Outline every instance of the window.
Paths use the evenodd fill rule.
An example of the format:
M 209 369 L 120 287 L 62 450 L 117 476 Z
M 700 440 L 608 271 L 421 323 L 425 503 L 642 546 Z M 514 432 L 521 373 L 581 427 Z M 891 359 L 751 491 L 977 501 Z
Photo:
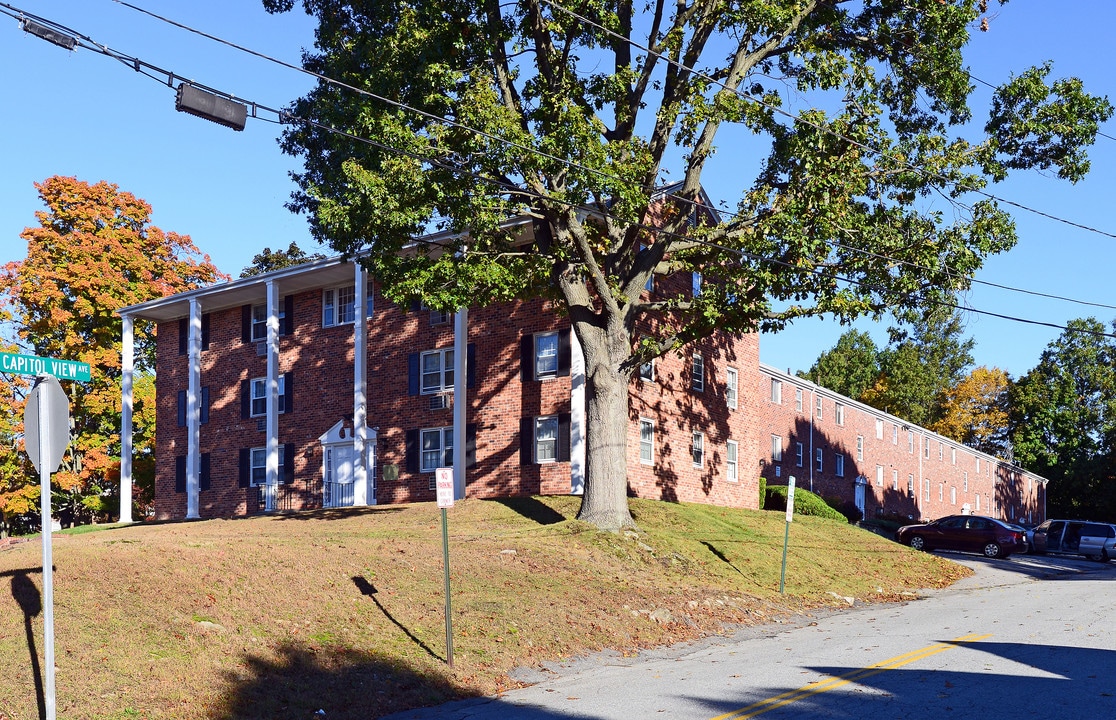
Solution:
M 640 464 L 653 465 L 654 449 L 654 425 L 653 421 L 641 418 L 639 422 L 640 434 Z
M 250 417 L 258 417 L 266 415 L 267 382 L 267 378 L 256 378 L 251 380 L 250 387 Z M 278 413 L 286 413 L 285 375 L 279 375 L 278 380 Z
M 737 409 L 738 382 L 738 371 L 734 368 L 726 368 L 726 385 L 725 394 L 727 407 L 731 409 Z
M 907 489 L 908 497 L 913 498 L 914 494 L 914 489 L 913 474 L 909 474 L 908 477 Z
M 944 500 L 944 484 L 940 483 L 939 484 L 939 502 L 943 502 Z
M 781 381 L 777 379 L 772 379 L 771 381 L 770 398 L 771 402 L 778 404 L 781 404 Z
M 975 466 L 976 474 L 980 475 L 981 467 L 981 461 L 979 457 L 978 456 L 975 460 Z
M 801 388 L 796 388 L 795 393 L 796 412 L 803 412 L 803 392 Z
M 639 371 L 639 378 L 643 381 L 650 382 L 654 382 L 654 360 L 641 364 Z
M 981 497 L 978 493 L 975 498 L 975 509 L 978 513 L 981 509 Z
M 835 403 L 835 421 L 837 425 L 842 426 L 844 425 L 844 405 L 840 403 Z
M 266 484 L 266 463 L 267 451 L 266 447 L 258 447 L 250 449 L 250 486 L 261 486 Z M 278 445 L 278 477 L 281 481 L 285 474 L 285 445 Z
M 450 349 L 438 350 L 421 353 L 420 359 L 421 375 L 421 394 L 433 394 L 452 391 L 454 386 L 454 350 Z
M 893 424 L 893 430 L 892 437 L 893 445 L 897 445 L 898 441 L 898 426 L 895 424 Z
M 796 442 L 796 467 L 803 467 L 804 455 L 804 450 L 803 443 L 799 442 Z
M 875 423 L 876 429 L 876 437 L 879 441 L 883 439 L 883 428 L 884 424 L 882 419 L 876 419 Z
M 883 466 L 877 465 L 876 468 L 876 487 L 884 487 L 884 470 Z
M 835 455 L 835 474 L 839 477 L 844 477 L 844 472 L 845 456 L 839 453 Z
M 451 322 L 453 313 L 449 311 L 443 311 L 432 309 L 429 310 L 430 324 L 435 325 L 447 324 Z
M 559 338 L 557 332 L 539 333 L 534 336 L 534 350 L 535 378 L 556 377 L 558 373 Z
M 966 470 L 963 474 L 963 492 L 968 494 L 968 473 Z
M 925 459 L 930 459 L 930 445 L 929 440 L 924 437 L 923 439 L 924 449 L 924 455 Z
M 696 467 L 702 467 L 704 459 L 704 436 L 702 432 L 696 431 L 693 434 L 692 446 L 693 464 Z
M 738 443 L 729 439 L 726 446 L 726 479 L 730 482 L 737 482 L 738 478 L 737 464 L 738 452 Z
M 929 502 L 931 498 L 930 481 L 928 479 L 923 481 L 924 485 L 924 495 L 925 501 Z
M 702 288 L 702 274 L 694 271 L 692 274 L 692 295 L 695 299 L 700 296 Z
M 908 431 L 908 445 L 909 453 L 913 454 L 914 450 L 914 435 L 913 431 Z
M 952 485 L 950 495 L 951 500 L 950 501 L 952 505 L 956 505 L 956 488 Z
M 251 306 L 251 319 L 250 338 L 252 342 L 266 340 L 267 336 L 267 307 L 265 303 Z M 286 303 L 281 300 L 279 304 L 278 320 L 279 330 L 281 335 L 286 325 Z
M 823 452 L 822 448 L 817 448 L 815 454 L 816 469 L 818 472 L 822 472 L 824 467 Z
M 782 437 L 777 435 L 771 435 L 771 454 L 773 462 L 778 463 L 782 461 Z
M 943 444 L 940 440 L 939 443 L 939 459 L 940 461 L 944 460 L 944 442 Z
M 698 392 L 703 392 L 705 376 L 704 369 L 704 361 L 702 355 L 695 353 L 692 358 L 692 363 L 691 382 L 693 391 Z
M 863 461 L 863 450 L 864 440 L 862 435 L 858 435 L 856 441 L 856 455 L 858 461 Z
M 449 427 L 422 429 L 420 433 L 421 461 L 420 472 L 432 472 L 439 467 L 452 467 L 453 461 L 453 428 Z
M 354 284 L 342 287 L 323 290 L 323 327 L 329 327 L 354 323 L 356 312 L 355 303 L 356 297 Z M 373 287 L 370 279 L 366 295 L 366 317 L 371 317 L 373 306 Z
M 951 448 L 951 464 L 956 465 L 956 448 Z
M 557 462 L 558 457 L 558 444 L 559 422 L 557 416 L 544 416 L 535 419 L 535 463 Z
M 818 420 L 821 420 L 823 416 L 823 400 L 819 395 L 816 402 L 816 415 Z
M 897 469 L 892 471 L 893 487 L 893 491 L 898 491 L 899 486 L 898 473 Z

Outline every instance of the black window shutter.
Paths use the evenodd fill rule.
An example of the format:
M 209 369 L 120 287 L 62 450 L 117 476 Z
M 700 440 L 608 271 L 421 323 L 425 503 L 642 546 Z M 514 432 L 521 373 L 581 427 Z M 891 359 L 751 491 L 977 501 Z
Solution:
M 251 379 L 244 379 L 241 384 L 241 413 L 242 419 L 249 419 L 251 416 Z
M 414 396 L 419 394 L 419 365 L 420 357 L 418 353 L 410 353 L 407 358 L 408 386 L 408 396 Z
M 406 432 L 405 439 L 405 462 L 407 471 L 415 473 L 420 472 L 420 448 L 419 446 L 420 432 L 417 428 Z
M 412 299 L 409 304 L 409 308 L 411 312 L 418 312 L 421 308 L 422 302 L 418 299 Z
M 250 475 L 251 471 L 250 464 L 250 448 L 240 448 L 239 453 L 238 482 L 238 487 L 246 488 L 250 486 Z
M 473 467 L 476 463 L 476 440 L 477 424 L 466 424 L 466 440 L 465 467 Z
M 288 484 L 293 483 L 294 477 L 295 445 L 292 443 L 287 443 L 284 445 L 283 462 L 283 471 L 279 481 Z
M 571 413 L 562 413 L 558 415 L 557 461 L 562 462 L 568 462 L 570 459 L 571 437 Z
M 467 388 L 475 388 L 475 344 L 471 343 L 467 345 L 466 366 L 466 384 Z
M 175 493 L 186 493 L 186 456 L 175 456 Z
M 249 304 L 242 307 L 242 342 L 247 344 L 252 342 L 252 323 L 253 317 L 252 306 Z
M 201 321 L 201 350 L 208 350 L 210 343 L 210 313 L 202 314 Z
M 534 464 L 535 459 L 534 454 L 534 434 L 535 418 L 531 417 L 521 418 L 520 425 L 520 465 L 529 465 Z
M 187 390 L 180 390 L 177 394 L 177 424 L 180 428 L 186 426 L 187 422 Z
M 293 410 L 293 372 L 289 371 L 283 374 L 284 382 L 284 412 L 290 414 Z
M 187 354 L 188 344 L 188 331 L 189 323 L 188 319 L 184 318 L 179 320 L 179 328 L 178 332 L 179 340 L 179 345 L 178 354 L 183 355 Z
M 521 339 L 521 381 L 525 382 L 534 380 L 534 339 L 533 335 L 524 335 Z
M 199 491 L 205 491 L 210 489 L 211 485 L 211 458 L 210 453 L 201 453 L 200 458 L 199 485 Z
M 201 388 L 200 417 L 200 424 L 204 424 L 208 423 L 209 419 L 210 391 L 210 387 L 206 386 Z
M 280 335 L 292 335 L 294 331 L 294 295 L 286 295 L 283 301 L 284 305 L 284 318 L 280 328 Z
M 558 359 L 557 376 L 569 376 L 571 367 L 571 355 L 570 328 L 558 331 Z

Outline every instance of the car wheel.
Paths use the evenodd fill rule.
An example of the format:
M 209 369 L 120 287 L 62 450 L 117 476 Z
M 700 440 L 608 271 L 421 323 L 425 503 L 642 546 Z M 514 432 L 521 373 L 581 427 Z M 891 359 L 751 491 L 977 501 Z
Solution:
M 1110 557 L 1106 549 L 1103 549 L 1099 558 L 1100 562 L 1105 563 L 1109 562 L 1111 558 Z
M 910 547 L 916 550 L 925 550 L 926 546 L 924 538 L 920 536 L 916 535 L 911 537 L 909 543 Z
M 985 545 L 983 549 L 983 554 L 989 558 L 994 558 L 1003 557 L 1004 555 L 1000 546 L 994 542 L 990 542 Z

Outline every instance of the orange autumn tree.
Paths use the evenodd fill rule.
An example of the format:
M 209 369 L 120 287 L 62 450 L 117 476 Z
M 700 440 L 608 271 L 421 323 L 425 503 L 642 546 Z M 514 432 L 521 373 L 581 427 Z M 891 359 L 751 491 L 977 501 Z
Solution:
M 1006 457 L 1009 422 L 1009 394 L 1011 379 L 1001 368 L 980 366 L 972 370 L 970 374 L 946 392 L 942 410 L 942 417 L 931 425 L 930 429 L 981 451 L 1000 457 Z
M 17 345 L 21 352 L 89 363 L 92 377 L 88 383 L 65 382 L 73 424 L 72 441 L 59 471 L 53 477 L 53 513 L 81 523 L 117 515 L 119 493 L 122 321 L 116 309 L 227 279 L 187 236 L 164 231 L 150 224 L 151 205 L 107 181 L 90 184 L 71 177 L 55 176 L 35 185 L 47 209 L 35 213 L 40 227 L 28 227 L 20 235 L 27 243 L 27 259 L 8 263 L 0 272 L 0 308 L 4 339 Z M 137 514 L 141 518 L 153 487 L 153 453 L 155 418 L 154 367 L 154 328 L 147 323 L 135 323 L 136 373 L 134 382 L 135 466 Z M 23 508 L 16 498 L 38 497 L 36 476 L 25 472 L 23 478 L 9 478 L 0 488 L 0 510 L 12 504 L 11 513 Z M 26 392 L 15 386 L 0 398 L 14 411 Z M 7 416 L 22 421 L 22 407 Z M 17 422 L 11 431 L 18 435 L 23 431 Z

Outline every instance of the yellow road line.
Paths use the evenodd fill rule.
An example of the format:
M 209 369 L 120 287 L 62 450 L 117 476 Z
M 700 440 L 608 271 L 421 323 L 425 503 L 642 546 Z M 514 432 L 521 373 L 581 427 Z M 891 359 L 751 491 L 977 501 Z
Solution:
M 796 690 L 788 691 L 737 710 L 715 717 L 710 720 L 747 720 L 772 710 L 804 699 L 817 694 L 890 670 L 895 669 L 955 647 L 959 643 L 974 642 L 988 638 L 990 634 L 979 635 L 970 633 L 945 643 L 938 643 L 891 658 L 845 674 L 828 678 L 810 683 Z

